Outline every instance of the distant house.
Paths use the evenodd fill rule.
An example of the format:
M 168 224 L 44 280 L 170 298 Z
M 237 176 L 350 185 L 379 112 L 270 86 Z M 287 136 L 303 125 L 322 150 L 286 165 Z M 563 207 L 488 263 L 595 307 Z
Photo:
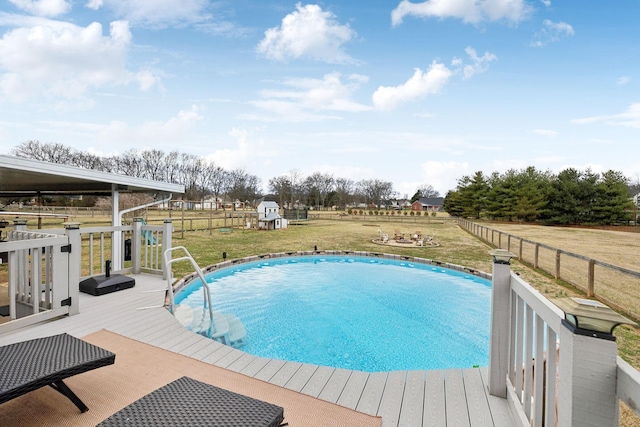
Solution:
M 440 197 L 435 197 L 431 198 L 421 198 L 417 200 L 411 204 L 411 211 L 423 211 L 436 212 L 441 210 L 443 206 L 444 202 L 444 198 Z
M 273 201 L 263 201 L 257 206 L 258 220 L 258 229 L 271 230 L 287 228 L 288 221 L 279 215 L 279 205 Z

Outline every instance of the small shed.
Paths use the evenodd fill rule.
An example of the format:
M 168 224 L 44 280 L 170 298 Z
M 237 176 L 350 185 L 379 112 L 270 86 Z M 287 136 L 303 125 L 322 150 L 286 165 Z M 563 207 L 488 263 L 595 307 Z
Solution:
M 288 221 L 280 216 L 279 211 L 279 205 L 273 201 L 264 201 L 259 204 L 257 209 L 258 217 L 258 229 L 271 230 L 287 228 Z

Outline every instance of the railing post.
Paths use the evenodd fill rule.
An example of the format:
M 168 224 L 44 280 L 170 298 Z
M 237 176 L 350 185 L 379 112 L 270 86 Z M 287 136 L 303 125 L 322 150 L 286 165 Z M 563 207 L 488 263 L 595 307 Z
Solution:
M 135 217 L 133 220 L 133 234 L 131 238 L 131 250 L 132 272 L 134 274 L 141 274 L 141 248 L 142 244 L 148 244 L 146 242 L 142 243 L 142 224 L 143 218 Z
M 80 223 L 65 223 L 65 234 L 68 238 L 68 242 L 71 246 L 71 251 L 68 258 L 68 290 L 71 303 L 69 310 L 69 315 L 74 315 L 79 313 L 79 288 L 81 272 L 81 258 L 82 246 L 80 230 Z
M 16 219 L 12 222 L 14 222 L 14 230 L 19 231 L 26 231 L 27 227 L 27 220 L 21 219 Z
M 616 394 L 617 346 L 615 341 L 603 338 L 573 333 L 564 321 L 560 331 L 560 346 L 558 396 L 558 426 L 577 427 L 617 427 L 619 422 L 619 407 Z
M 171 273 L 165 263 L 164 254 L 165 251 L 172 248 L 172 234 L 173 228 L 172 223 L 172 219 L 169 218 L 164 220 L 163 226 L 162 249 L 162 265 L 163 279 L 167 279 L 168 276 L 169 278 Z
M 509 362 L 510 318 L 511 313 L 510 300 L 510 289 L 511 271 L 509 259 L 515 255 L 501 248 L 490 252 L 494 258 L 492 274 L 491 330 L 489 356 L 489 394 L 506 399 L 507 391 L 506 381 L 508 370 Z

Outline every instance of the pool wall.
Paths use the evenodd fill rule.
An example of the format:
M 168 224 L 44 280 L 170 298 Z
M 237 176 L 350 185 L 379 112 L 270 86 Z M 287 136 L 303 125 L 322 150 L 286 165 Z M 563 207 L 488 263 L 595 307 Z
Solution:
M 293 251 L 273 253 L 257 255 L 236 259 L 228 260 L 202 268 L 203 274 L 240 264 L 267 259 L 290 257 L 313 256 L 321 255 L 334 256 L 369 257 L 374 257 L 407 261 L 430 265 L 434 265 L 445 268 L 470 274 L 484 279 L 491 280 L 493 275 L 482 271 L 467 267 L 426 258 L 364 251 L 321 250 L 316 251 Z M 196 272 L 185 276 L 173 284 L 175 294 L 190 282 L 199 278 Z

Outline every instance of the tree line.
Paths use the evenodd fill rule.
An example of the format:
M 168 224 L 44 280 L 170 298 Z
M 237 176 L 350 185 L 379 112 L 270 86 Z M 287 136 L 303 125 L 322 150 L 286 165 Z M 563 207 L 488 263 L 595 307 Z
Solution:
M 522 170 L 510 170 L 502 174 L 495 172 L 488 176 L 479 171 L 471 176 L 464 176 L 458 180 L 456 189 L 448 192 L 445 198 L 444 208 L 451 215 L 476 219 L 485 218 L 496 220 L 536 222 L 552 225 L 564 225 L 587 224 L 601 225 L 622 224 L 634 220 L 637 208 L 631 199 L 640 189 L 635 186 L 620 172 L 610 170 L 601 174 L 595 173 L 589 169 L 582 171 L 570 167 L 557 174 L 529 167 Z
M 564 225 L 569 224 L 615 224 L 627 222 L 635 218 L 636 208 L 630 198 L 640 192 L 640 175 L 634 184 L 620 172 L 610 171 L 601 174 L 569 168 L 557 174 L 530 167 L 522 170 L 513 169 L 501 174 L 496 172 L 488 176 L 479 171 L 472 175 L 459 178 L 456 189 L 447 193 L 444 202 L 444 209 L 453 216 Z M 78 150 L 58 143 L 42 143 L 38 141 L 27 141 L 10 150 L 12 154 L 21 157 L 184 185 L 186 193 L 184 197 L 189 200 L 202 200 L 208 197 L 229 201 L 254 202 L 263 196 L 261 179 L 242 169 L 226 170 L 209 159 L 175 151 L 167 153 L 154 149 L 140 150 L 132 149 L 117 155 L 103 156 Z M 392 182 L 376 179 L 353 180 L 319 172 L 305 176 L 301 171 L 294 169 L 287 173 L 269 179 L 267 185 L 268 193 L 283 207 L 307 206 L 322 209 L 335 206 L 339 209 L 361 204 L 378 209 L 389 208 L 390 201 L 399 199 L 400 195 L 394 188 Z M 439 193 L 431 185 L 422 184 L 411 198 L 411 202 L 423 197 L 440 197 Z
M 202 200 L 208 197 L 230 201 L 253 202 L 262 197 L 262 184 L 260 178 L 247 172 L 243 169 L 226 170 L 214 162 L 203 157 L 173 151 L 168 153 L 155 149 L 140 150 L 132 149 L 117 155 L 103 156 L 78 150 L 59 143 L 42 143 L 38 141 L 27 141 L 10 150 L 13 155 L 31 159 L 126 175 L 134 177 L 185 185 L 185 198 L 189 200 Z M 319 209 L 335 206 L 342 209 L 352 203 L 362 203 L 379 206 L 397 195 L 392 182 L 375 179 L 366 179 L 357 182 L 346 178 L 336 178 L 330 174 L 317 172 L 307 176 L 298 170 L 292 170 L 288 173 L 268 180 L 268 190 L 283 207 L 312 206 Z

